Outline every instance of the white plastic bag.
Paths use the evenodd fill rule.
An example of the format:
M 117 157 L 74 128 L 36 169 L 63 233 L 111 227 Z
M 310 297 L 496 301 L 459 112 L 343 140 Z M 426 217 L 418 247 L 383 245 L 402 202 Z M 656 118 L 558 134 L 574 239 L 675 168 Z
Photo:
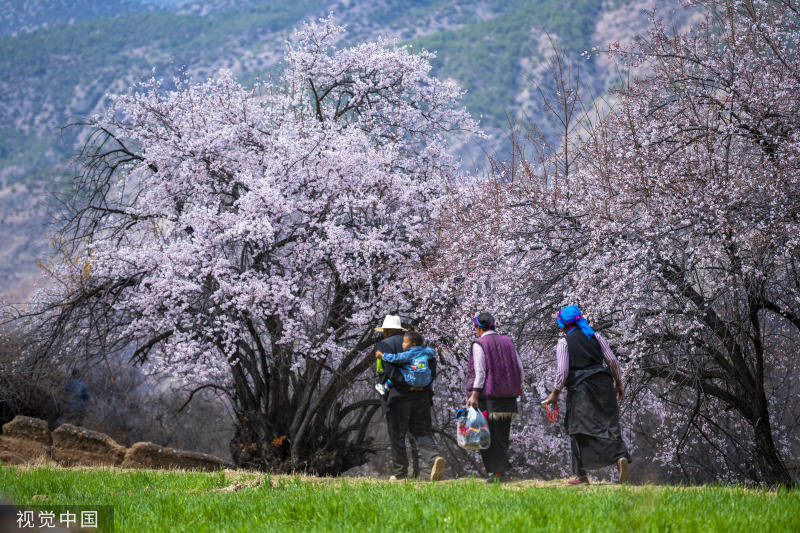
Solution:
M 457 442 L 460 447 L 471 450 L 476 450 L 487 449 L 490 445 L 491 439 L 487 421 L 483 414 L 472 406 L 467 409 L 460 409 L 457 414 Z

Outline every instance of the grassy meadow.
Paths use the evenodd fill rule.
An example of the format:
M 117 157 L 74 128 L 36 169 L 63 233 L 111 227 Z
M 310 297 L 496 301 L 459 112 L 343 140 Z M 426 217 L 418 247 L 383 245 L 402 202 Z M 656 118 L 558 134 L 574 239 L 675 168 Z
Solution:
M 188 531 L 240 532 L 263 531 L 567 531 L 800 531 L 800 490 L 773 490 L 720 486 L 699 487 L 594 485 L 579 487 L 568 487 L 564 481 L 519 481 L 490 487 L 480 480 L 462 479 L 437 483 L 397 482 L 369 479 L 317 478 L 298 476 L 273 476 L 234 471 L 205 473 L 94 468 L 70 469 L 49 466 L 33 467 L 0 467 L 0 494 L 20 505 L 113 505 L 115 532 Z

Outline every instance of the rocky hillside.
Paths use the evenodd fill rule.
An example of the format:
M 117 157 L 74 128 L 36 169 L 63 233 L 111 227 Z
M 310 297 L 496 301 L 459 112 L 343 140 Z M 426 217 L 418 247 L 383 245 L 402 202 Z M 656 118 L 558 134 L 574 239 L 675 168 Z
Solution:
M 44 224 L 48 217 L 47 208 L 36 208 L 41 190 L 58 186 L 58 178 L 70 170 L 66 162 L 87 132 L 79 127 L 64 127 L 102 108 L 108 93 L 120 92 L 154 72 L 168 79 L 183 67 L 197 80 L 220 68 L 230 69 L 246 82 L 275 73 L 286 34 L 304 20 L 332 13 L 349 27 L 353 42 L 383 34 L 439 53 L 434 65 L 439 76 L 456 78 L 469 92 L 465 102 L 490 135 L 483 148 L 503 151 L 502 129 L 507 117 L 524 113 L 550 135 L 553 131 L 531 87 L 543 77 L 541 66 L 553 38 L 577 61 L 581 50 L 611 41 L 629 39 L 648 26 L 644 9 L 657 8 L 668 16 L 678 0 L 374 0 L 296 0 L 292 2 L 245 0 L 124 0 L 112 2 L 96 0 L 0 0 L 0 146 L 0 297 L 17 301 L 27 296 L 46 242 Z M 587 95 L 600 95 L 615 78 L 615 69 L 601 59 L 582 60 Z M 462 149 L 465 156 L 482 154 L 481 148 Z
M 108 18 L 130 13 L 155 10 L 156 6 L 152 4 L 147 4 L 133 0 L 120 0 L 112 2 L 105 0 L 43 0 L 31 1 L 9 0 L 0 0 L 0 36 L 13 36 L 38 30 L 94 18 Z

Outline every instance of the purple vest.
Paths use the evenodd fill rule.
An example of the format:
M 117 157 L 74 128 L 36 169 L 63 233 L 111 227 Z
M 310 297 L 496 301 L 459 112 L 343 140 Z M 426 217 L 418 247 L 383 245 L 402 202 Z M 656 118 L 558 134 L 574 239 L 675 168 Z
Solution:
M 477 338 L 474 342 L 480 344 L 485 354 L 486 370 L 486 379 L 480 395 L 486 397 L 515 397 L 519 395 L 521 384 L 521 378 L 517 361 L 517 354 L 512 340 L 507 336 L 496 334 L 490 334 Z M 475 376 L 475 372 L 472 349 L 470 349 L 466 388 L 467 392 L 472 390 Z

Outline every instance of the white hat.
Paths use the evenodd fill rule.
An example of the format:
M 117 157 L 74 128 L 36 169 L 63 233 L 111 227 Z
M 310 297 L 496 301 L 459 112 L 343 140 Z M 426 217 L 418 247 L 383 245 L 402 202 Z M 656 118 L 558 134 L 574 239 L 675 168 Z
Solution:
M 408 330 L 402 327 L 401 320 L 399 315 L 394 315 L 388 314 L 384 319 L 382 326 L 378 328 L 375 328 L 375 331 L 382 332 L 386 330 L 395 330 L 406 331 Z

